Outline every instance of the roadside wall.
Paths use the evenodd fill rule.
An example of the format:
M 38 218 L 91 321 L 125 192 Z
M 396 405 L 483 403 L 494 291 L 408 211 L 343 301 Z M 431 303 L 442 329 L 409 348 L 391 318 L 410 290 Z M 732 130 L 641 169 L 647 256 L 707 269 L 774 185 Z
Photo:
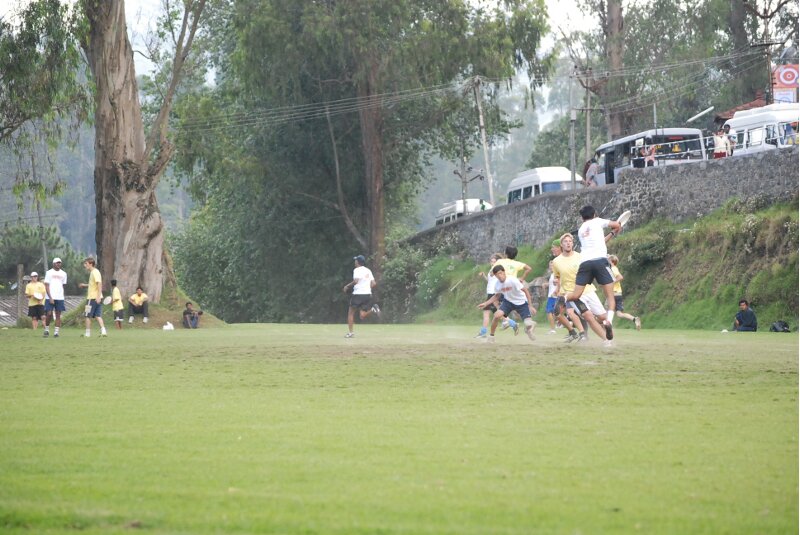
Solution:
M 474 260 L 483 260 L 487 253 L 501 251 L 507 245 L 529 245 L 539 248 L 561 233 L 575 229 L 580 221 L 578 210 L 587 203 L 593 205 L 602 217 L 615 218 L 625 210 L 631 210 L 634 215 L 626 228 L 632 228 L 658 218 L 678 222 L 707 215 L 734 197 L 744 200 L 756 199 L 760 204 L 797 199 L 800 170 L 797 147 L 703 162 L 642 169 L 627 169 L 621 173 L 617 184 L 584 190 L 551 193 L 465 217 L 453 222 L 423 231 L 409 239 L 411 243 L 424 248 L 444 241 L 455 244 Z

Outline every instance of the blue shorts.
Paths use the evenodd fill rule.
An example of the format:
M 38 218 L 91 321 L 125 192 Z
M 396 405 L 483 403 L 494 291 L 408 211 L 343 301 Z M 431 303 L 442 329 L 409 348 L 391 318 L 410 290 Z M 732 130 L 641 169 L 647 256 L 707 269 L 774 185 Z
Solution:
M 500 304 L 499 308 L 507 318 L 511 312 L 516 310 L 522 319 L 529 318 L 531 317 L 530 310 L 529 306 L 527 302 L 520 305 L 516 305 L 507 300 L 503 298 Z
M 622 295 L 615 295 L 615 311 L 618 312 L 624 312 L 624 304 Z
M 555 313 L 556 304 L 557 302 L 557 298 L 555 297 L 548 297 L 546 307 L 546 313 L 548 314 Z
M 64 312 L 66 309 L 64 300 L 53 300 L 53 303 L 51 304 L 49 299 L 45 299 L 45 313 L 49 313 L 49 312 L 54 310 L 60 312 Z
M 85 318 L 94 318 L 102 316 L 102 302 L 98 303 L 95 299 L 87 300 L 88 312 L 85 312 Z

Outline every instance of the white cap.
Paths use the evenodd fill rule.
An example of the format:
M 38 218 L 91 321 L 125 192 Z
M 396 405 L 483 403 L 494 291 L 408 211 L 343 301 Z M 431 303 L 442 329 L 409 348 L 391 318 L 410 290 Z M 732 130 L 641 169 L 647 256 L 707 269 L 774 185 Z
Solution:
M 31 272 L 30 276 L 32 277 L 37 276 L 38 278 L 38 273 L 34 271 L 32 272 Z
M 53 259 L 53 264 L 57 263 L 61 263 L 63 261 L 59 258 L 57 257 Z

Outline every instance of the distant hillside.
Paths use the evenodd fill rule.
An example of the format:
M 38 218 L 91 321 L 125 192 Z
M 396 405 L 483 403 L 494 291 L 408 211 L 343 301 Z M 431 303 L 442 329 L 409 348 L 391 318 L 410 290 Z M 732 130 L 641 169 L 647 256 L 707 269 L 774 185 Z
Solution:
M 675 224 L 664 221 L 654 221 L 643 227 L 624 233 L 609 244 L 609 251 L 620 258 L 626 309 L 642 317 L 645 327 L 715 329 L 730 328 L 739 298 L 743 297 L 752 302 L 762 328 L 767 329 L 772 322 L 782 318 L 797 330 L 798 306 L 798 199 L 788 204 L 762 207 L 757 199 L 746 203 L 731 199 L 723 208 L 700 220 Z M 402 266 L 397 257 L 389 262 L 386 297 L 388 314 L 397 321 L 444 322 L 479 322 L 480 314 L 474 307 L 484 297 L 485 283 L 479 276 L 479 271 L 488 269 L 488 264 L 477 266 L 442 243 L 440 255 L 432 259 L 405 250 L 405 258 L 422 263 L 415 269 L 412 265 Z M 534 267 L 533 276 L 545 275 L 550 256 L 547 248 L 537 249 L 522 249 L 518 258 Z M 540 309 L 538 321 L 544 321 L 544 312 Z

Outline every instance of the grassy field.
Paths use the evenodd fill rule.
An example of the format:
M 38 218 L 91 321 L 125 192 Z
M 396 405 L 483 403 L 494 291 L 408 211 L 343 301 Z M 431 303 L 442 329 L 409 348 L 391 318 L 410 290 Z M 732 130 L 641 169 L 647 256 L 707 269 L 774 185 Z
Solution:
M 127 330 L 84 340 L 79 329 L 66 329 L 59 339 L 42 339 L 39 333 L 14 329 L 0 331 L 0 533 L 149 533 L 458 534 L 515 533 L 782 534 L 798 532 L 798 338 L 796 334 L 730 334 L 696 331 L 620 331 L 615 350 L 603 350 L 597 341 L 575 348 L 541 332 L 536 342 L 502 332 L 493 347 L 471 339 L 476 327 L 358 325 L 356 339 L 344 340 L 342 325 L 245 325 L 193 331 Z

